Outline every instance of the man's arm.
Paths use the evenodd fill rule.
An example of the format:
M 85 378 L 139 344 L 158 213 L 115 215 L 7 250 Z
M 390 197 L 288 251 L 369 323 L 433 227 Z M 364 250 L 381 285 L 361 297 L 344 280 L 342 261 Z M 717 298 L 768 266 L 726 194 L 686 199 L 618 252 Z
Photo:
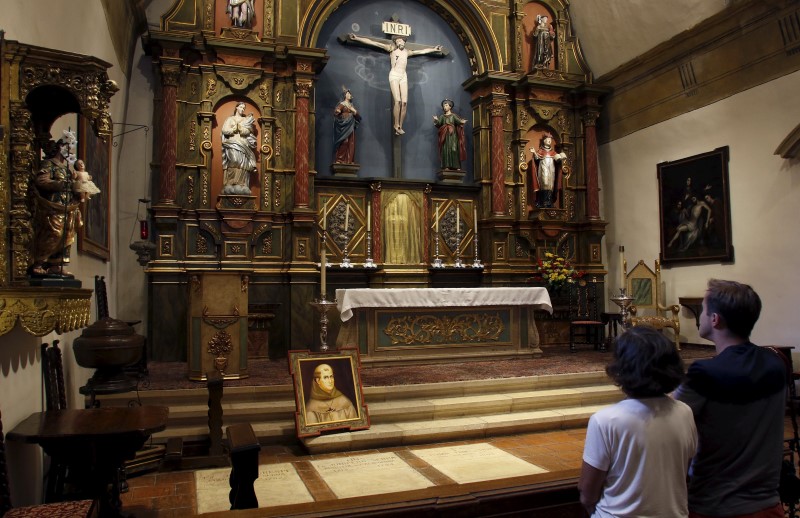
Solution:
M 389 44 L 374 40 L 370 38 L 360 36 L 353 33 L 349 33 L 347 40 L 357 42 L 367 46 L 374 47 L 383 50 L 390 53 L 393 47 Z
M 695 418 L 701 413 L 707 399 L 688 386 L 686 382 L 683 382 L 672 394 L 673 398 L 686 404 L 691 408 Z
M 408 49 L 408 54 L 409 56 L 429 54 L 435 54 L 444 55 L 444 48 L 440 45 L 436 45 L 436 46 L 419 49 Z
M 594 513 L 596 505 L 600 498 L 603 486 L 608 472 L 600 470 L 583 461 L 580 478 L 578 484 L 578 489 L 580 493 L 580 502 L 589 515 Z

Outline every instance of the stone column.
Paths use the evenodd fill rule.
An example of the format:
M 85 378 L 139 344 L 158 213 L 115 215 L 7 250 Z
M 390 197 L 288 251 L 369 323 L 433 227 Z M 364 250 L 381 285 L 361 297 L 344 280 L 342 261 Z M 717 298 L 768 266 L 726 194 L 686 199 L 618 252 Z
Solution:
M 591 220 L 600 220 L 599 197 L 598 162 L 598 151 L 596 129 L 596 121 L 600 113 L 592 109 L 581 114 L 584 126 L 585 144 L 585 157 L 586 187 L 587 193 L 586 206 L 587 218 Z
M 505 185 L 504 164 L 505 164 L 504 151 L 504 139 L 503 120 L 502 118 L 507 106 L 503 102 L 495 101 L 489 107 L 491 118 L 491 167 L 492 189 L 491 193 L 492 201 L 492 213 L 497 216 L 506 215 Z
M 174 205 L 176 198 L 176 163 L 177 141 L 177 86 L 180 79 L 181 68 L 180 59 L 172 58 L 162 58 L 160 62 L 161 66 L 162 94 L 162 105 L 160 125 L 161 130 L 159 155 L 160 167 L 159 198 L 159 205 Z
M 309 208 L 309 99 L 312 83 L 308 80 L 299 80 L 295 83 L 296 99 L 295 136 L 295 155 L 294 208 Z

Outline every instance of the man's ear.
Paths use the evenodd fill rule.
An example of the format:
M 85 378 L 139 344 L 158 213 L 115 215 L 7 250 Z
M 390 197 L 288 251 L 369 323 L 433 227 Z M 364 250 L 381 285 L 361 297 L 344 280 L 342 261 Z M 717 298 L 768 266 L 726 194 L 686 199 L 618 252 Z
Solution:
M 720 329 L 724 327 L 724 320 L 719 313 L 711 313 L 710 318 L 710 320 L 711 324 L 714 329 Z

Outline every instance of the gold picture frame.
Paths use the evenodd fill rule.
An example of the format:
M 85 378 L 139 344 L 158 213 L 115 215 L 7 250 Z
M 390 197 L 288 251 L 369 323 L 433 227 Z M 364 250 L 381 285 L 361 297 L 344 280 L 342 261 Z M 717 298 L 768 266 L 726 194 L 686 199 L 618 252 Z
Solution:
M 309 351 L 288 351 L 290 373 L 293 378 L 296 406 L 296 429 L 298 438 L 317 436 L 324 432 L 369 429 L 370 423 L 367 406 L 364 402 L 360 374 L 360 363 L 358 350 L 354 348 L 345 348 L 324 353 L 313 353 Z

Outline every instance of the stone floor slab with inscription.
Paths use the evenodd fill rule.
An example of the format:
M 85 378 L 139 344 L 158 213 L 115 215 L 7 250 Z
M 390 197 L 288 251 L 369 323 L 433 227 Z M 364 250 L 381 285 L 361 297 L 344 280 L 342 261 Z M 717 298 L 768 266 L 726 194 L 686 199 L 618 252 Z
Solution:
M 429 448 L 410 449 L 412 453 L 454 481 L 460 484 L 543 473 L 548 471 L 519 458 L 501 449 L 486 443 Z
M 298 474 L 292 463 L 260 464 L 258 478 L 253 485 L 260 507 L 274 506 L 312 502 L 314 499 Z M 230 487 L 229 482 L 230 468 L 195 471 L 197 510 L 198 514 L 210 512 L 222 511 L 230 509 L 229 496 Z
M 406 463 L 403 459 L 393 453 L 377 453 L 327 459 L 313 460 L 311 464 L 339 499 L 345 498 L 420 489 L 433 486 L 433 483 Z

